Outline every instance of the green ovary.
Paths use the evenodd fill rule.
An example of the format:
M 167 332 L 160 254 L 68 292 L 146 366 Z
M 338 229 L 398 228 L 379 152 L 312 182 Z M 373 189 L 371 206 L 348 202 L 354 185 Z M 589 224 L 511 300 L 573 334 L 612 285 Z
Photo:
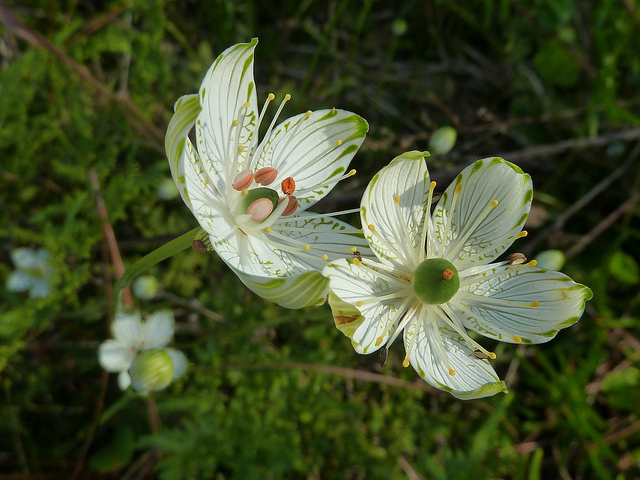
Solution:
M 243 202 L 244 212 L 255 201 L 264 198 L 271 200 L 274 209 L 277 208 L 279 198 L 278 193 L 274 190 L 269 188 L 263 187 L 258 187 L 248 191 L 246 196 L 244 196 Z
M 458 272 L 455 266 L 447 260 L 440 258 L 432 258 L 424 261 L 417 267 L 413 274 L 412 281 L 412 288 L 417 297 L 423 302 L 430 305 L 435 305 L 445 303 L 451 299 L 457 292 L 460 286 L 460 281 Z

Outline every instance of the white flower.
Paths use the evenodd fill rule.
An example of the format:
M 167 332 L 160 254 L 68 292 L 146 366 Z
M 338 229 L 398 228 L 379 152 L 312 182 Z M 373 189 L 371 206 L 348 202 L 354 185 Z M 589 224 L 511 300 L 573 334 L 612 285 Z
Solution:
M 155 312 L 143 323 L 139 313 L 131 313 L 119 312 L 113 322 L 111 329 L 114 338 L 105 341 L 100 345 L 98 354 L 101 367 L 110 372 L 118 372 L 118 384 L 123 391 L 133 383 L 135 389 L 144 393 L 166 387 L 170 381 L 182 375 L 186 369 L 187 360 L 184 354 L 177 350 L 165 347 L 171 342 L 174 332 L 174 319 L 171 311 L 165 310 Z M 144 368 L 132 368 L 137 358 L 143 358 Z M 151 358 L 155 359 L 155 364 L 150 368 L 147 360 Z M 160 384 L 156 378 L 159 370 L 161 374 Z M 169 381 L 166 381 L 166 374 L 169 370 L 170 374 Z M 170 366 L 166 360 L 170 358 Z
M 409 152 L 395 159 L 372 179 L 362 198 L 361 215 L 367 238 L 378 260 L 343 259 L 328 263 L 323 272 L 330 280 L 329 300 L 336 324 L 352 341 L 358 353 L 370 353 L 388 346 L 403 332 L 406 355 L 403 366 L 412 365 L 427 382 L 460 398 L 479 398 L 507 390 L 488 361 L 496 357 L 470 336 L 467 329 L 496 340 L 513 343 L 540 343 L 549 341 L 559 330 L 575 323 L 581 316 L 586 302 L 592 295 L 590 290 L 561 273 L 537 268 L 535 261 L 523 264 L 507 261 L 492 263 L 517 239 L 526 235 L 522 228 L 529 212 L 533 193 L 531 179 L 516 166 L 499 158 L 479 160 L 462 171 L 444 193 L 434 210 L 430 213 L 435 183 L 430 181 L 423 153 Z
M 253 75 L 254 50 L 258 39 L 253 39 L 250 43 L 233 45 L 219 56 L 208 71 L 197 94 L 183 96 L 176 102 L 175 111 L 168 128 L 165 145 L 173 177 L 183 199 L 209 237 L 211 245 L 247 286 L 263 297 L 293 309 L 317 303 L 326 295 L 327 281 L 320 273 L 327 261 L 349 255 L 349 247 L 357 246 L 368 252 L 367 245 L 357 229 L 326 214 L 313 214 L 305 211 L 322 198 L 341 180 L 353 175 L 355 171 L 347 171 L 348 165 L 363 141 L 368 129 L 366 121 L 353 113 L 334 109 L 311 111 L 292 117 L 275 126 L 276 120 L 291 95 L 286 95 L 267 128 L 263 140 L 258 142 L 258 133 L 269 104 L 276 98 L 270 93 L 260 113 Z M 188 135 L 195 125 L 196 149 Z
M 7 288 L 12 291 L 19 292 L 28 291 L 31 298 L 42 298 L 48 296 L 51 290 L 51 278 L 53 274 L 53 270 L 48 261 L 50 256 L 48 251 L 44 249 L 40 249 L 36 251 L 26 248 L 17 248 L 11 252 L 11 257 L 13 262 L 17 269 L 11 273 L 7 279 Z

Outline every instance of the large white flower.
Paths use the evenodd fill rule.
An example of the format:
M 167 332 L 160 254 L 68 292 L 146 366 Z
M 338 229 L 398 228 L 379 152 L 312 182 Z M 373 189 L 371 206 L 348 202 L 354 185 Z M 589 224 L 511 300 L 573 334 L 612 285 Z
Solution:
M 139 313 L 118 312 L 111 326 L 112 333 L 114 338 L 102 342 L 99 348 L 98 355 L 100 364 L 106 371 L 118 373 L 118 383 L 121 389 L 125 390 L 132 384 L 137 391 L 145 392 L 166 387 L 170 381 L 179 377 L 186 371 L 187 360 L 184 354 L 177 350 L 167 347 L 173 338 L 175 322 L 172 312 L 167 310 L 163 310 L 152 313 L 144 323 Z
M 535 260 L 524 265 L 512 260 L 492 263 L 517 239 L 526 235 L 522 228 L 530 210 L 532 195 L 532 180 L 516 166 L 499 158 L 479 160 L 462 171 L 444 193 L 434 210 L 430 212 L 435 183 L 430 180 L 422 152 L 409 152 L 395 159 L 372 179 L 362 198 L 361 215 L 367 239 L 379 261 L 358 258 L 337 260 L 328 264 L 323 272 L 330 280 L 329 300 L 337 327 L 348 336 L 358 353 L 370 353 L 389 346 L 403 331 L 406 354 L 403 366 L 412 365 L 427 382 L 460 398 L 477 398 L 508 390 L 488 361 L 496 357 L 470 336 L 468 330 L 496 340 L 513 343 L 541 343 L 551 340 L 560 329 L 570 326 L 581 317 L 586 301 L 592 297 L 591 290 L 561 273 L 537 268 Z
M 339 181 L 356 173 L 346 168 L 362 143 L 368 129 L 366 121 L 353 113 L 334 109 L 311 111 L 292 117 L 275 126 L 276 119 L 291 95 L 286 95 L 267 128 L 262 141 L 258 142 L 258 134 L 268 106 L 276 97 L 272 94 L 268 95 L 262 110 L 258 112 L 257 97 L 253 74 L 254 49 L 258 42 L 254 41 L 230 47 L 219 56 L 208 71 L 197 94 L 183 96 L 177 102 L 167 133 L 165 145 L 173 177 L 185 202 L 209 237 L 211 245 L 247 286 L 263 297 L 293 309 L 317 303 L 326 295 L 327 281 L 320 273 L 327 261 L 349 255 L 348 246 L 360 246 L 367 251 L 366 243 L 357 229 L 326 214 L 313 214 L 305 211 L 329 192 Z M 195 149 L 188 135 L 195 125 Z

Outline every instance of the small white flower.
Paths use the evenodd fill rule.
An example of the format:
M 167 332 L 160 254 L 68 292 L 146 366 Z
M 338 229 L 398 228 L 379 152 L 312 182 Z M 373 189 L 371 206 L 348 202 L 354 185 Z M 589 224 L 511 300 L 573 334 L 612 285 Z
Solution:
M 372 179 L 362 198 L 361 217 L 367 239 L 379 261 L 355 258 L 350 261 L 343 259 L 328 263 L 323 272 L 330 280 L 329 300 L 337 327 L 348 336 L 358 353 L 370 353 L 382 348 L 383 352 L 403 332 L 406 355 L 403 366 L 412 365 L 427 382 L 460 398 L 477 398 L 507 390 L 488 361 L 496 356 L 470 337 L 467 329 L 497 340 L 512 343 L 541 343 L 551 340 L 560 329 L 570 326 L 580 318 L 592 291 L 561 273 L 537 268 L 535 261 L 519 265 L 520 259 L 493 263 L 516 239 L 526 235 L 522 228 L 529 212 L 533 193 L 531 179 L 516 166 L 499 158 L 479 160 L 462 171 L 444 193 L 434 210 L 430 213 L 435 183 L 430 181 L 423 153 L 409 152 L 395 159 Z
M 101 367 L 110 372 L 118 372 L 118 384 L 123 391 L 133 383 L 135 388 L 143 393 L 165 387 L 169 384 L 165 380 L 168 369 L 172 372 L 169 381 L 177 378 L 183 374 L 186 369 L 187 361 L 186 356 L 178 350 L 166 348 L 173 338 L 175 322 L 171 311 L 165 310 L 152 313 L 144 323 L 138 312 L 132 313 L 119 312 L 113 322 L 111 329 L 114 338 L 105 341 L 100 345 L 98 354 Z M 144 368 L 131 369 L 138 355 L 148 358 L 159 359 L 154 372 L 147 360 L 143 360 Z M 159 387 L 153 380 L 159 369 L 162 373 Z M 171 360 L 171 366 L 167 364 L 166 358 Z M 154 352 L 164 352 L 159 354 Z
M 253 61 L 257 38 L 248 43 L 238 44 L 227 49 L 217 58 L 207 73 L 197 94 L 183 96 L 176 102 L 174 115 L 168 127 L 165 145 L 173 177 L 184 201 L 208 235 L 213 248 L 249 288 L 265 298 L 291 308 L 316 304 L 325 296 L 328 282 L 320 273 L 327 261 L 348 255 L 350 247 L 357 246 L 369 254 L 367 245 L 356 228 L 333 218 L 333 214 L 312 214 L 306 210 L 320 200 L 341 180 L 354 174 L 355 170 L 347 171 L 348 165 L 363 141 L 368 129 L 367 121 L 352 113 L 335 109 L 311 111 L 291 117 L 276 126 L 276 120 L 291 95 L 286 94 L 260 142 L 258 136 L 268 106 L 276 97 L 269 93 L 262 109 L 258 111 L 256 88 L 253 76 Z M 192 144 L 188 134 L 195 125 L 196 148 Z
M 54 272 L 49 263 L 50 253 L 44 249 L 40 249 L 36 251 L 26 248 L 17 248 L 11 252 L 11 257 L 13 262 L 17 269 L 8 276 L 7 283 L 7 288 L 12 291 L 19 292 L 28 291 L 31 298 L 42 298 L 48 296 L 51 290 L 51 278 Z

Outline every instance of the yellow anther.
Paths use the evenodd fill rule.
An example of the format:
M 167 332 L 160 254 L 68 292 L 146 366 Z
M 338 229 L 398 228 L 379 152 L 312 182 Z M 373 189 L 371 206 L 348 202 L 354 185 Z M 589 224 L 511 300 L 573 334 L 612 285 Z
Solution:
M 271 227 L 267 227 L 263 229 L 264 233 L 268 233 L 267 234 L 272 232 L 272 228 Z
M 284 101 L 289 101 L 291 99 L 291 95 L 287 93 L 284 98 Z
M 352 247 L 348 249 L 350 250 L 349 251 L 353 253 L 355 253 L 357 251 L 357 247 Z
M 312 112 L 313 111 L 309 110 L 305 113 L 305 115 L 307 118 L 311 116 Z
M 356 306 L 359 307 L 360 307 L 364 304 L 363 303 L 362 301 L 358 301 L 357 303 L 356 301 Z
M 399 204 L 400 200 L 400 196 L 396 195 L 395 197 L 394 195 L 394 200 L 396 204 Z
M 373 224 L 369 224 L 368 227 L 368 229 L 372 232 L 376 231 L 375 230 L 375 226 Z
M 455 190 L 454 188 L 455 193 L 459 193 L 461 191 L 462 187 L 461 183 L 460 185 L 459 183 L 457 186 L 456 184 Z
M 540 302 L 538 301 L 534 301 L 529 304 L 530 307 L 536 307 L 540 306 Z
M 381 336 L 376 339 L 375 345 L 378 346 L 383 342 L 383 336 Z
M 346 175 L 347 176 L 354 176 L 356 174 L 356 170 L 354 169 L 350 170 Z
M 430 190 L 435 190 L 436 184 L 436 182 L 435 181 L 431 181 L 430 186 Z
M 498 205 L 499 203 L 499 201 L 495 199 L 491 202 L 491 206 L 494 207 Z
M 311 247 L 310 246 L 309 244 L 305 244 L 303 248 L 304 251 L 309 251 Z
M 324 261 L 328 261 L 329 258 L 327 254 L 325 254 L 322 256 L 322 260 Z
M 237 120 L 233 120 L 231 126 L 234 127 L 238 126 L 240 122 L 236 119 Z
M 339 146 L 342 145 L 343 142 L 340 140 L 336 140 L 335 145 L 335 146 Z
M 245 102 L 242 106 L 242 108 L 246 109 L 250 108 L 251 105 L 250 102 Z
M 273 100 L 275 99 L 275 94 L 271 93 L 269 93 L 268 96 L 268 100 L 272 101 Z
M 407 358 L 405 358 L 402 363 L 402 366 L 406 368 L 410 365 L 409 359 Z
M 523 238 L 527 236 L 528 234 L 529 233 L 525 230 L 521 231 L 516 237 L 517 238 Z
M 353 258 L 353 264 L 357 266 L 359 266 L 361 262 L 360 261 L 358 258 Z
M 454 376 L 456 375 L 456 371 L 454 369 L 450 368 L 449 367 L 448 372 L 450 376 Z
M 249 190 L 248 189 L 244 189 L 241 191 L 241 195 L 243 196 L 247 196 L 249 192 Z
M 334 106 L 332 109 L 332 113 L 335 114 L 336 112 L 336 110 Z
M 488 354 L 489 358 L 493 360 L 494 358 L 495 360 L 497 356 L 496 355 L 494 352 L 488 352 Z
M 512 338 L 514 342 L 518 344 L 522 343 L 522 338 L 518 336 L 513 336 Z
M 240 153 L 241 153 L 245 150 L 245 146 L 244 145 L 240 145 L 237 147 L 237 151 Z
M 532 267 L 538 266 L 537 265 L 537 260 L 532 260 L 527 264 L 525 265 Z

